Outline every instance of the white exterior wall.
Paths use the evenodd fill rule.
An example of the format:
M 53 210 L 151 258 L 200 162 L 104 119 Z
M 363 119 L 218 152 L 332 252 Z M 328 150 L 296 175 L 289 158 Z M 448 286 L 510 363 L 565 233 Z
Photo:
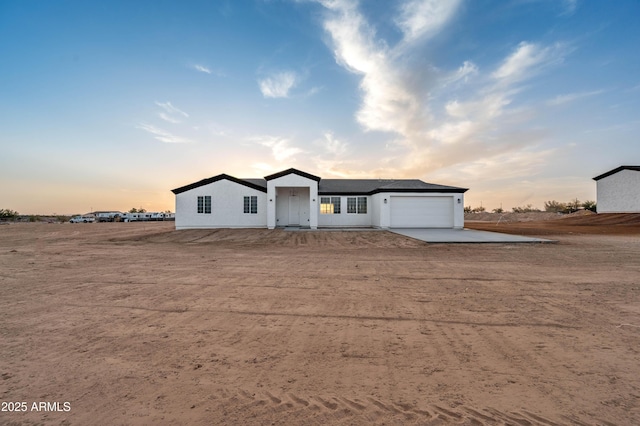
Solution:
M 597 195 L 597 213 L 635 213 L 640 212 L 640 172 L 633 170 L 622 170 L 612 175 L 608 176 L 596 181 Z
M 316 229 L 318 225 L 318 183 L 314 180 L 306 178 L 296 174 L 292 173 L 272 180 L 267 181 L 267 216 L 266 225 L 269 229 L 273 229 L 277 226 L 285 226 L 289 223 L 279 223 L 284 221 L 284 209 L 286 209 L 286 216 L 288 221 L 288 198 L 286 205 L 284 203 L 284 193 L 288 197 L 289 193 L 283 189 L 299 189 L 300 203 L 300 226 L 308 226 L 312 229 Z M 283 191 L 276 191 L 280 187 Z
M 373 226 L 383 228 L 389 228 L 391 224 L 391 197 L 397 196 L 398 197 L 404 196 L 417 197 L 440 197 L 447 196 L 453 198 L 453 227 L 456 229 L 462 229 L 464 226 L 464 193 L 409 193 L 385 192 L 376 194 L 372 197 L 374 200 L 379 213 L 375 213 L 379 220 L 373 223 Z M 383 203 L 386 198 L 387 203 Z
M 246 228 L 267 226 L 267 193 L 227 180 L 223 179 L 176 195 L 176 229 L 201 228 L 228 228 L 241 227 Z M 211 196 L 212 214 L 197 213 L 197 196 Z M 243 209 L 244 196 L 257 196 L 258 205 L 256 214 L 244 214 Z
M 372 222 L 373 213 L 372 196 L 366 196 L 367 200 L 367 214 L 347 213 L 347 198 L 359 196 L 322 195 L 320 197 L 341 197 L 340 207 L 341 213 L 339 214 L 320 214 L 320 199 L 318 198 L 317 208 L 316 211 L 318 215 L 318 225 L 324 227 L 369 227 L 374 226 Z

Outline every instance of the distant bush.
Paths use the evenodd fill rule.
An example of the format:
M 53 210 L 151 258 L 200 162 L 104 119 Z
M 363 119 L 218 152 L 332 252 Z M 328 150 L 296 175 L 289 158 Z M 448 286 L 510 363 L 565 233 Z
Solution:
M 538 212 L 542 211 L 538 209 L 533 207 L 531 204 L 528 204 L 528 205 L 520 207 L 513 207 L 512 210 L 515 213 L 522 213 L 534 212 Z
M 549 212 L 557 212 L 555 213 L 565 212 L 567 209 L 567 204 L 563 203 L 553 200 L 550 201 L 546 201 L 544 204 L 544 211 Z
M 472 209 L 471 212 L 476 213 L 480 213 L 485 211 L 486 210 L 483 206 L 479 206 Z
M 10 209 L 0 209 L 0 219 L 14 219 L 20 214 L 16 211 L 14 211 Z
M 491 211 L 494 213 L 503 213 L 504 211 L 505 210 L 501 207 L 497 208 L 495 208 Z
M 595 212 L 597 211 L 597 205 L 595 201 L 585 201 L 582 203 L 582 207 L 586 210 L 589 210 Z
M 472 207 L 470 206 L 465 206 L 464 209 L 464 213 L 471 213 L 472 211 Z

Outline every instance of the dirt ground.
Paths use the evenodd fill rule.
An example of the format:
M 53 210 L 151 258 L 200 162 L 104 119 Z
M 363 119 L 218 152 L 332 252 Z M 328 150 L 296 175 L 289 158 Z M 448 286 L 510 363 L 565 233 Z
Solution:
M 214 230 L 173 231 L 173 223 L 104 223 L 100 224 L 17 224 L 0 226 L 0 401 L 4 410 L 26 401 L 26 411 L 0 411 L 0 424 L 146 425 L 277 424 L 325 425 L 412 424 L 522 425 L 591 424 L 640 425 L 640 236 L 631 232 L 600 234 L 557 232 L 558 244 L 427 244 L 383 231 L 333 232 L 322 231 Z

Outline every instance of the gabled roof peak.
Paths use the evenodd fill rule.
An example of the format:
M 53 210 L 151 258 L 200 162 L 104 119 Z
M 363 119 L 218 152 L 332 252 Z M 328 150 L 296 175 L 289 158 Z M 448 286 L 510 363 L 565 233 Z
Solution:
M 624 170 L 640 171 L 640 166 L 624 166 L 624 165 L 618 167 L 598 176 L 594 177 L 593 180 L 597 181 L 601 179 L 609 176 Z
M 266 188 L 263 187 L 255 183 L 246 180 L 240 179 L 234 177 L 223 173 L 188 185 L 178 188 L 171 190 L 175 194 L 179 194 L 183 192 L 203 186 L 208 184 L 222 180 L 228 180 L 266 193 Z
M 294 168 L 290 168 L 288 169 L 265 177 L 266 182 L 267 181 L 275 179 L 291 174 L 295 174 L 306 178 L 318 182 L 322 179 L 320 177 L 304 172 Z

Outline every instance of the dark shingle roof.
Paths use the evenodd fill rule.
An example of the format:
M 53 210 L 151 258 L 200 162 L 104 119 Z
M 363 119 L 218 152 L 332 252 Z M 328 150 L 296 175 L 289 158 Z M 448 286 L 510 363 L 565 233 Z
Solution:
M 598 176 L 594 177 L 593 180 L 597 181 L 601 179 L 609 176 L 619 172 L 623 170 L 627 170 L 640 171 L 640 166 L 621 166 L 616 168 Z
M 267 181 L 291 174 L 295 174 L 307 178 L 311 180 L 320 181 L 321 179 L 320 177 L 304 172 L 294 168 L 291 168 L 286 170 L 264 177 Z
M 263 186 L 254 183 L 255 179 L 239 179 L 225 174 L 221 174 L 194 183 L 177 188 L 171 191 L 175 194 L 179 194 L 187 191 L 193 189 L 215 182 L 225 179 L 246 186 L 263 192 L 267 192 L 266 185 L 266 181 Z
M 320 195 L 371 195 L 381 192 L 413 192 L 424 193 L 433 192 L 464 193 L 469 189 L 428 183 L 415 179 L 324 179 L 293 169 L 288 170 L 262 178 L 254 178 L 240 179 L 224 174 L 219 175 L 209 178 L 172 190 L 175 195 L 219 180 L 226 179 L 245 186 L 265 192 L 267 191 L 267 181 L 292 173 L 318 181 L 318 191 Z
M 463 193 L 468 189 L 427 183 L 416 179 L 402 179 L 398 180 L 380 179 L 322 179 L 319 184 L 319 194 L 327 195 L 330 194 L 358 194 L 369 195 L 381 192 L 452 192 Z

